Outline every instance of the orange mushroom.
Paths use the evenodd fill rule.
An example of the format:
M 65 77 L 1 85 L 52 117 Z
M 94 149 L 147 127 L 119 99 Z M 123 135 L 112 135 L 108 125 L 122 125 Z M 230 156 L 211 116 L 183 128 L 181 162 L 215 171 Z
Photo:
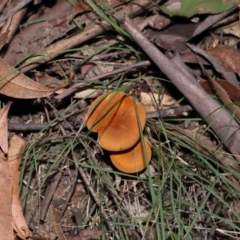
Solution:
M 124 151 L 118 152 L 110 152 L 110 157 L 113 164 L 116 168 L 123 172 L 128 173 L 134 173 L 139 172 L 146 168 L 146 161 L 150 162 L 151 156 L 152 155 L 151 148 L 146 138 L 144 136 L 144 140 L 143 142 L 145 146 L 147 155 L 147 159 L 145 161 L 143 146 L 141 140 L 141 139 L 137 142 L 135 146 L 131 148 Z
M 87 127 L 92 131 L 98 132 L 98 140 L 101 147 L 107 150 L 112 151 L 120 151 L 128 149 L 136 144 L 140 137 L 140 131 L 143 129 L 146 122 L 146 114 L 144 109 L 142 105 L 137 101 L 124 93 L 120 92 L 119 93 L 113 92 L 104 97 L 101 97 L 101 99 L 96 99 L 90 107 L 88 115 L 87 123 Z M 139 122 L 137 121 L 139 116 Z
M 90 106 L 87 113 L 87 128 L 93 132 L 98 132 L 105 128 L 110 122 L 122 101 L 126 94 L 123 92 L 112 92 L 112 93 L 101 96 L 95 99 Z

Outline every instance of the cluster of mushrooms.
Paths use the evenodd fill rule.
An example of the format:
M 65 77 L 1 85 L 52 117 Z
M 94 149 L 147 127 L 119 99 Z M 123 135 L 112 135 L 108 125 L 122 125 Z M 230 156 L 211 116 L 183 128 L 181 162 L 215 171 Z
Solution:
M 109 152 L 111 161 L 116 168 L 125 173 L 135 173 L 143 170 L 146 166 L 147 162 L 149 162 L 152 154 L 150 146 L 145 136 L 141 142 L 141 132 L 145 125 L 146 121 L 146 114 L 142 105 L 132 97 L 123 92 L 113 92 L 101 96 L 92 102 L 87 113 L 87 121 L 86 119 L 87 126 L 90 131 L 98 133 L 98 141 L 101 147 Z M 147 159 L 144 159 L 146 155 Z

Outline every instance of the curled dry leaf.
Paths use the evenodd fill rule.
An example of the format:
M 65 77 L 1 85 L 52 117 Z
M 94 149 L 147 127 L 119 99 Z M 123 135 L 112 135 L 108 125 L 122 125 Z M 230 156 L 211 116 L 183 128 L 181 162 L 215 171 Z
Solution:
M 0 213 L 0 239 L 8 240 L 12 240 L 14 239 L 12 227 L 11 207 L 12 193 L 12 180 L 11 176 L 9 172 L 9 168 L 7 162 L 6 162 L 2 152 L 0 152 L 0 186 L 1 190 L 0 205 L 1 206 Z
M 177 101 L 176 99 L 175 99 L 171 96 L 167 94 L 162 94 L 160 95 L 156 93 L 151 93 L 141 92 L 140 95 L 140 101 L 144 108 L 146 112 L 150 112 L 157 111 L 158 108 L 163 109 L 168 109 L 172 107 L 175 107 L 180 106 Z M 185 112 L 184 115 L 186 114 Z
M 8 121 L 7 116 L 8 118 L 8 112 L 12 103 L 13 102 L 8 102 L 0 111 L 0 136 L 1 134 L 0 141 L 0 146 L 3 152 L 6 154 L 8 153 Z
M 24 152 L 26 146 L 26 142 L 21 138 L 16 135 L 14 135 L 10 140 L 10 145 L 8 157 L 8 163 L 9 169 L 12 179 L 12 217 L 13 227 L 18 237 L 19 237 L 24 240 L 28 238 L 29 238 L 30 232 L 25 220 L 23 214 L 19 197 L 19 185 L 20 175 L 19 166 L 21 162 L 23 152 Z
M 27 99 L 36 98 L 40 98 L 45 97 L 51 95 L 54 91 L 53 89 L 49 88 L 38 83 L 29 78 L 25 75 L 20 72 L 15 68 L 10 65 L 5 61 L 1 58 L 0 59 L 0 93 L 4 95 L 16 98 Z
M 140 95 L 140 101 L 142 104 L 146 112 L 150 112 L 155 111 L 159 108 L 165 107 L 163 108 L 165 108 L 173 106 L 176 104 L 176 100 L 170 96 L 165 94 L 161 95 L 154 93 L 153 94 L 151 93 L 141 92 Z

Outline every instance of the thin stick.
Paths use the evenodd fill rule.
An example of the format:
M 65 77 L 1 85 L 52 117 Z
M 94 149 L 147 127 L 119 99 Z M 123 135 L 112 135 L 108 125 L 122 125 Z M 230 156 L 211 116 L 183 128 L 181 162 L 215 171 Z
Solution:
M 8 11 L 7 11 L 6 15 L 4 15 L 0 17 L 0 23 L 4 21 L 10 16 L 18 11 L 27 5 L 34 0 L 23 0 L 19 2 L 16 6 L 12 8 Z

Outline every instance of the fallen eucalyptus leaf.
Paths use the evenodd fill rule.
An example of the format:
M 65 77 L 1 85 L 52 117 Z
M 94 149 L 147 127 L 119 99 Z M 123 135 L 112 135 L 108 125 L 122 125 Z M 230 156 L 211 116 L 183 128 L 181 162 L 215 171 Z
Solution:
M 24 152 L 26 146 L 26 142 L 23 139 L 16 135 L 13 135 L 10 140 L 10 144 L 8 156 L 8 160 L 7 162 L 9 167 L 9 171 L 12 178 L 12 214 L 13 228 L 16 232 L 17 236 L 24 240 L 30 237 L 30 231 L 28 227 L 24 217 L 23 214 L 19 197 L 20 193 L 19 188 L 20 175 L 19 166 L 21 162 L 23 152 Z
M 49 88 L 38 83 L 34 81 L 25 75 L 9 64 L 1 58 L 0 59 L 0 94 L 16 98 L 24 99 L 39 98 L 45 97 L 51 95 L 54 91 L 53 89 Z
M 0 152 L 0 186 L 1 190 L 0 205 L 1 206 L 0 213 L 0 239 L 8 240 L 12 240 L 14 239 L 12 225 L 11 209 L 12 191 L 12 180 L 11 176 L 9 172 L 9 168 L 7 162 L 4 157 L 2 152 Z

